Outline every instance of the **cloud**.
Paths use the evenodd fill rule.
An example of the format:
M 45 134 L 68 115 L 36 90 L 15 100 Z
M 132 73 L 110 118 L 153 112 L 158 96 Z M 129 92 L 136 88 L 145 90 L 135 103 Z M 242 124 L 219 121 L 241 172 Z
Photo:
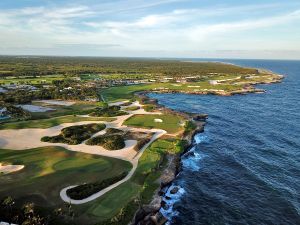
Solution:
M 241 39 L 236 38 L 237 33 L 241 36 L 244 31 L 253 30 L 256 35 L 259 30 L 267 28 L 282 26 L 300 21 L 300 10 L 281 10 L 282 4 L 260 4 L 252 5 L 184 8 L 176 6 L 170 7 L 163 7 L 159 10 L 151 10 L 165 4 L 173 4 L 182 0 L 155 1 L 129 0 L 127 5 L 122 1 L 111 3 L 103 3 L 91 6 L 85 5 L 57 5 L 49 7 L 44 6 L 0 11 L 0 42 L 11 49 L 32 49 L 47 49 L 59 52 L 67 52 L 72 49 L 76 52 L 88 51 L 89 53 L 102 51 L 111 54 L 124 53 L 133 54 L 139 52 L 143 54 L 160 52 L 164 54 L 178 52 L 185 52 L 185 54 L 200 53 L 217 49 L 228 49 L 228 45 L 234 49 L 240 49 L 248 37 Z M 283 43 L 291 37 L 286 36 L 282 43 L 282 48 L 287 48 L 292 45 L 300 51 L 300 46 L 294 42 Z M 276 38 L 269 41 L 262 40 L 261 45 L 265 44 L 271 49 L 276 47 Z M 225 38 L 226 34 L 231 36 L 231 40 Z M 256 39 L 254 33 L 249 39 Z M 276 9 L 273 13 L 272 9 Z
M 295 11 L 277 16 L 274 16 L 257 19 L 248 20 L 235 22 L 225 23 L 219 23 L 219 24 L 196 26 L 189 29 L 189 35 L 192 40 L 198 40 L 205 37 L 210 36 L 214 34 L 227 33 L 234 32 L 264 28 L 276 26 L 284 24 L 291 22 L 300 20 L 300 10 L 295 10 Z

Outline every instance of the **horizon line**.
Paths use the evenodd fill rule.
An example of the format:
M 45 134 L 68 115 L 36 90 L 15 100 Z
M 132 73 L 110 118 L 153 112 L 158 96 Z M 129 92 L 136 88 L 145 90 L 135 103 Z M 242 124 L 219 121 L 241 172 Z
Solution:
M 299 59 L 295 59 L 291 58 L 292 59 L 274 58 L 246 58 L 240 57 L 242 58 L 232 57 L 234 58 L 228 57 L 178 57 L 169 57 L 149 56 L 105 56 L 79 55 L 57 55 L 29 54 L 0 54 L 0 57 L 43 57 L 72 58 L 121 58 L 142 59 L 169 59 L 173 60 L 192 59 L 207 59 L 212 60 L 216 59 L 233 60 L 260 60 L 281 61 L 300 61 L 300 57 Z

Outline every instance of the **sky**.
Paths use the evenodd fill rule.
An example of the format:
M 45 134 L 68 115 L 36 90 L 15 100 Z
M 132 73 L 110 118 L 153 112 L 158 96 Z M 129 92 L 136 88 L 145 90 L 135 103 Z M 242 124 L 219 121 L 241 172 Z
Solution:
M 294 0 L 165 0 L 0 0 L 0 55 L 47 55 L 70 56 L 109 56 L 132 57 L 163 57 L 186 58 L 245 58 L 268 59 L 300 59 L 300 0 Z

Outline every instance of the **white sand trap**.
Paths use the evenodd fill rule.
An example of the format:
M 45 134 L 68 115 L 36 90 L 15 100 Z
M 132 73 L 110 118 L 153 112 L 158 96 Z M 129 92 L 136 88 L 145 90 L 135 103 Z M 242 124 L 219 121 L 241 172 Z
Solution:
M 176 86 L 179 87 L 183 85 L 179 84 L 170 84 L 173 86 Z
M 155 120 L 154 118 L 154 122 L 158 123 L 162 123 L 164 121 L 161 119 L 156 118 Z
M 53 100 L 37 100 L 39 101 L 35 101 L 33 102 L 38 102 L 47 104 L 52 105 L 57 105 L 66 106 L 70 106 L 74 104 L 75 104 L 75 102 L 69 101 Z
M 200 88 L 202 86 L 187 86 L 190 88 Z
M 54 111 L 56 110 L 48 107 L 47 107 L 32 105 L 18 105 L 18 106 L 27 111 L 32 112 L 45 112 L 50 111 Z
M 24 168 L 26 166 L 22 165 L 2 165 L 0 162 L 0 174 L 6 174 L 18 171 Z
M 129 102 L 129 100 L 124 100 L 126 101 L 122 101 L 111 103 L 109 103 L 109 106 L 119 106 L 125 103 Z

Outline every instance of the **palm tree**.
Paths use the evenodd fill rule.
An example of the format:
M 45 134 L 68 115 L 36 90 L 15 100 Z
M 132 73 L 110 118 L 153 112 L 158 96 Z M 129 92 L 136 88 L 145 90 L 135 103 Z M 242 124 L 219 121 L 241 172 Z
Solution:
M 9 208 L 9 211 L 8 218 L 11 218 L 12 210 L 12 208 L 15 203 L 12 197 L 10 196 L 6 197 L 2 202 L 2 204 L 5 208 Z
M 45 219 L 41 217 L 40 216 L 35 214 L 34 207 L 34 203 L 26 203 L 23 207 L 23 211 L 25 219 L 25 221 L 23 221 L 22 225 L 42 225 L 46 224 L 44 222 Z
M 23 207 L 23 211 L 25 218 L 32 218 L 34 215 L 34 204 L 32 203 L 26 203 Z

